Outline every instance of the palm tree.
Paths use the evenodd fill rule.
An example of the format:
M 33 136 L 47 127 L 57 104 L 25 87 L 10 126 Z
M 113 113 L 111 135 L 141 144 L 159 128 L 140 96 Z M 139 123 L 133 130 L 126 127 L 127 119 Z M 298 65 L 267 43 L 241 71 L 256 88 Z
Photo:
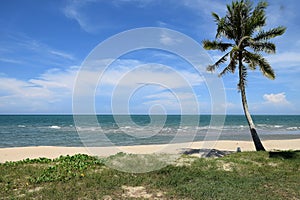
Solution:
M 248 107 L 245 89 L 248 69 L 254 70 L 258 67 L 263 74 L 265 76 L 270 79 L 275 79 L 275 74 L 272 68 L 266 59 L 262 55 L 260 52 L 269 53 L 275 53 L 276 47 L 274 43 L 270 42 L 270 39 L 281 35 L 285 32 L 286 28 L 281 26 L 265 31 L 261 28 L 266 25 L 266 19 L 265 10 L 268 5 L 267 2 L 261 1 L 254 8 L 252 3 L 248 0 L 239 0 L 231 3 L 231 5 L 227 5 L 227 12 L 225 16 L 221 18 L 215 13 L 211 13 L 217 25 L 217 31 L 215 40 L 211 41 L 207 40 L 203 40 L 203 47 L 207 50 L 219 50 L 226 53 L 214 64 L 207 67 L 207 71 L 213 71 L 229 59 L 225 68 L 221 72 L 218 76 L 222 76 L 229 72 L 234 73 L 238 69 L 239 82 L 237 86 L 241 94 L 242 103 L 245 116 L 247 120 L 255 147 L 257 151 L 265 151 L 265 150 L 256 131 L 255 125 L 249 112 Z M 225 41 L 221 41 L 222 38 Z

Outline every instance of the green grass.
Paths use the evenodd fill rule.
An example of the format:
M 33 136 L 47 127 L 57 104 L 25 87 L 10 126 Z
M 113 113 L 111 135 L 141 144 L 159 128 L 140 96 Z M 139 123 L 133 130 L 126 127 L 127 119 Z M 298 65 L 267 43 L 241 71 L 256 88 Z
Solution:
M 126 173 L 110 168 L 105 165 L 115 159 L 119 162 L 126 158 L 131 162 L 139 156 L 135 155 L 118 154 L 112 157 L 104 159 L 98 159 L 85 155 L 65 156 L 52 160 L 43 158 L 16 162 L 9 162 L 0 164 L 0 199 L 115 199 L 210 199 L 300 199 L 300 152 L 249 152 L 235 153 L 222 158 L 213 159 L 193 158 L 183 155 L 177 162 L 181 165 L 171 164 L 159 170 L 146 173 Z M 153 155 L 149 155 L 150 160 L 154 160 Z

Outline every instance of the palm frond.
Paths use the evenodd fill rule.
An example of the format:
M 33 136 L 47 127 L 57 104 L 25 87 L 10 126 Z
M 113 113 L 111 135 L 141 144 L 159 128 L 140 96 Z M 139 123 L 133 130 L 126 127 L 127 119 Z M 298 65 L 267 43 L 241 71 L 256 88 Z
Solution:
M 223 36 L 229 39 L 234 39 L 235 36 L 234 31 L 232 27 L 233 27 L 230 22 L 228 18 L 226 17 L 222 17 L 224 18 L 220 18 L 220 20 L 217 24 L 217 32 L 215 37 L 217 38 L 221 38 L 219 37 Z
M 219 14 L 217 14 L 213 12 L 212 11 L 212 15 L 217 23 L 220 21 L 220 17 L 217 15 Z
M 264 1 L 260 1 L 260 3 L 259 1 L 253 12 L 255 12 L 266 9 L 268 5 L 268 2 Z
M 237 66 L 238 53 L 238 49 L 235 47 L 237 46 L 233 47 L 231 51 L 229 52 L 230 60 L 229 64 L 228 64 L 218 76 L 220 77 L 224 75 L 228 72 L 234 73 Z
M 256 21 L 254 22 L 262 23 L 262 25 L 265 25 L 265 11 L 268 5 L 269 4 L 265 1 L 260 1 L 253 10 L 252 15 L 253 17 L 250 19 Z
M 261 71 L 263 74 L 265 76 L 270 79 L 275 79 L 275 75 L 274 71 L 271 66 L 265 58 L 261 55 L 257 53 L 252 53 L 248 51 L 246 51 L 244 52 L 245 60 L 246 58 L 248 62 L 251 62 L 251 66 L 259 66 Z
M 213 71 L 223 63 L 227 61 L 227 58 L 229 54 L 229 52 L 227 53 L 218 60 L 215 64 L 211 65 L 210 64 L 207 68 L 207 71 L 211 71 L 212 72 Z
M 243 52 L 243 63 L 244 61 L 247 65 L 248 63 L 248 68 L 252 70 L 256 70 L 257 65 L 258 66 L 257 62 L 253 61 L 253 59 L 250 59 L 252 58 L 248 56 L 247 53 Z
M 227 50 L 228 48 L 232 46 L 232 44 L 228 43 L 219 42 L 214 40 L 214 41 L 205 40 L 201 43 L 203 43 L 203 47 L 207 50 L 219 50 L 223 52 Z
M 265 10 L 269 3 L 262 1 L 258 3 L 256 7 L 255 7 L 250 15 L 251 15 L 247 20 L 245 28 L 245 34 L 248 35 L 252 35 L 255 31 L 256 29 L 265 25 L 266 23 Z
M 237 60 L 235 59 L 231 59 L 230 62 L 227 67 L 226 66 L 223 70 L 219 75 L 219 77 L 223 76 L 224 75 L 228 72 L 234 73 L 237 65 Z
M 275 73 L 274 71 L 266 59 L 264 59 L 261 55 L 261 58 L 259 62 L 259 66 L 261 71 L 262 71 L 263 75 L 272 80 L 276 79 L 275 78 Z
M 286 27 L 280 26 L 275 28 L 268 30 L 270 31 L 261 31 L 252 39 L 255 41 L 268 40 L 281 35 L 285 33 L 286 29 Z
M 276 51 L 276 47 L 274 43 L 268 42 L 261 42 L 249 41 L 249 47 L 250 47 L 256 52 L 262 51 L 269 54 L 271 53 L 275 53 Z

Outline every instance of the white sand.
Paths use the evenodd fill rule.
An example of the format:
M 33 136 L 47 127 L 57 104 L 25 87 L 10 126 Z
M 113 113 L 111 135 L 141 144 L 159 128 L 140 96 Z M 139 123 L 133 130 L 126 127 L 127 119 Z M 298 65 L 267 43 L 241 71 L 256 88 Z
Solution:
M 115 154 L 119 152 L 139 154 L 160 153 L 164 153 L 177 154 L 182 151 L 183 148 L 192 148 L 197 149 L 202 148 L 206 148 L 210 149 L 213 148 L 221 150 L 236 151 L 237 147 L 240 147 L 242 151 L 254 151 L 255 149 L 252 141 L 242 141 L 222 140 L 224 141 L 210 142 L 198 142 L 177 144 L 157 145 L 148 145 L 113 147 L 99 147 L 95 148 L 73 147 L 40 146 L 32 147 L 1 148 L 0 149 L 0 162 L 11 161 L 16 161 L 28 158 L 40 158 L 38 157 L 56 158 L 62 155 L 86 154 L 90 155 L 103 156 L 107 156 Z M 292 140 L 268 140 L 262 142 L 267 150 L 300 150 L 300 139 L 294 139 Z

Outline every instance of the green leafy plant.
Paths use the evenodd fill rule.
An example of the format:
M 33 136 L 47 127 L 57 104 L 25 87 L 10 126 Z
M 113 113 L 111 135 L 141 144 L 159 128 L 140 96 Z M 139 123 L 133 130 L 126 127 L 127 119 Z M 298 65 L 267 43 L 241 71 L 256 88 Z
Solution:
M 90 167 L 94 165 L 103 165 L 103 161 L 94 157 L 91 157 L 87 155 L 81 154 L 76 154 L 78 155 L 70 156 L 62 156 L 58 158 L 53 160 L 54 164 L 55 165 L 51 165 L 44 170 L 42 172 L 38 177 L 31 178 L 30 181 L 36 183 L 44 182 L 61 181 L 67 181 L 71 179 L 76 177 L 79 178 L 83 178 L 85 175 L 85 170 Z

